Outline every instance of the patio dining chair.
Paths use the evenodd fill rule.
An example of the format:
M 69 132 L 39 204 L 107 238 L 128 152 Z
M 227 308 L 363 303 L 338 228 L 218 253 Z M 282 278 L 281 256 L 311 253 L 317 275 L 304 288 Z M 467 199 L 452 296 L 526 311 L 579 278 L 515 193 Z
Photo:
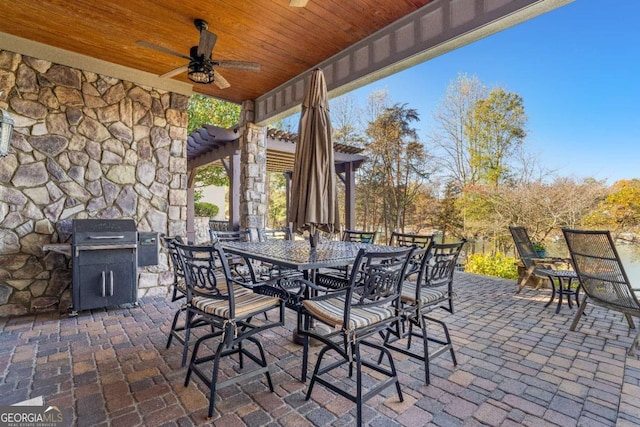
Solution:
M 367 243 L 374 244 L 377 233 L 376 231 L 368 232 L 370 231 L 354 230 L 344 230 L 342 234 L 342 241 L 347 241 L 361 243 Z
M 401 334 L 392 329 L 386 330 L 385 346 L 409 356 L 423 361 L 425 369 L 425 383 L 430 385 L 430 374 L 429 361 L 449 350 L 454 366 L 458 365 L 447 325 L 441 320 L 429 315 L 434 309 L 442 308 L 453 314 L 453 299 L 455 295 L 453 288 L 453 282 L 455 269 L 458 258 L 466 241 L 464 239 L 456 243 L 442 244 L 432 243 L 425 249 L 417 249 L 413 255 L 414 262 L 421 264 L 416 279 L 410 276 L 404 281 L 402 289 L 402 303 L 405 314 L 403 319 L 408 325 L 408 333 L 404 327 Z M 427 322 L 437 323 L 442 329 L 442 336 L 438 337 L 427 333 Z M 422 351 L 415 351 L 411 349 L 413 336 L 422 340 Z M 438 344 L 438 348 L 434 351 L 429 351 L 429 342 Z M 400 347 L 399 339 L 407 338 L 406 348 Z M 414 327 L 420 330 L 415 332 Z
M 587 305 L 587 302 L 622 313 L 626 319 L 630 328 L 635 329 L 633 317 L 640 318 L 640 302 L 638 297 L 640 293 L 640 288 L 633 288 L 629 280 L 609 231 L 582 230 L 566 229 L 562 229 L 578 277 L 582 288 L 585 294 L 569 330 L 574 331 L 582 316 Z M 632 357 L 640 346 L 640 332 L 638 332 L 627 354 Z
M 251 241 L 251 235 L 250 230 L 246 229 L 240 230 L 215 230 L 209 229 L 210 238 L 211 242 L 220 241 L 220 242 L 231 241 Z
M 162 238 L 170 259 L 174 277 L 173 282 L 170 286 L 172 291 L 171 301 L 173 302 L 186 297 L 186 286 L 184 280 L 184 276 L 179 260 L 175 244 L 183 244 L 185 243 L 181 236 L 169 237 L 162 234 Z
M 240 282 L 231 274 L 224 251 L 218 241 L 209 246 L 198 246 L 176 245 L 179 257 L 183 267 L 187 289 L 187 318 L 185 334 L 185 341 L 189 340 L 190 326 L 196 317 L 210 325 L 212 332 L 198 338 L 194 346 L 184 384 L 188 386 L 193 373 L 209 388 L 209 399 L 208 418 L 213 416 L 217 388 L 221 388 L 258 375 L 265 375 L 270 391 L 274 391 L 269 368 L 262 345 L 257 336 L 261 332 L 284 324 L 284 305 L 279 298 L 262 295 L 253 292 L 250 288 L 258 284 Z M 233 355 L 238 355 L 237 360 L 242 373 L 224 381 L 218 382 L 221 359 Z M 255 321 L 256 316 L 277 310 L 279 314 L 277 321 L 262 320 Z M 258 365 L 254 369 L 244 370 L 246 358 Z M 210 341 L 214 341 L 211 345 L 213 354 L 203 345 Z M 255 345 L 255 350 L 251 351 L 249 343 Z
M 375 230 L 371 232 L 358 230 L 343 230 L 341 239 L 342 241 L 359 243 L 374 244 L 377 233 Z M 340 266 L 338 267 L 331 267 L 325 270 L 329 275 L 332 269 L 336 274 L 342 278 L 348 278 L 351 266 Z
M 215 231 L 229 231 L 229 221 L 223 220 L 209 220 L 209 229 Z
M 433 239 L 433 235 L 424 235 L 418 234 L 404 233 L 393 231 L 390 237 L 389 242 L 389 246 L 397 246 L 404 247 L 415 246 L 418 248 L 427 248 Z
M 294 240 L 294 236 L 290 227 L 281 227 L 283 228 L 271 229 L 258 228 L 258 237 L 260 241 L 277 240 Z
M 399 329 L 401 320 L 400 301 L 402 284 L 409 258 L 415 248 L 404 248 L 398 251 L 384 252 L 377 252 L 360 249 L 353 266 L 347 288 L 307 299 L 302 301 L 303 316 L 298 316 L 298 330 L 301 335 L 318 340 L 323 346 L 319 352 L 305 399 L 309 399 L 316 383 L 356 403 L 357 425 L 362 425 L 362 404 L 389 386 L 395 386 L 400 401 L 404 401 L 391 352 L 380 343 L 376 343 L 372 340 L 388 328 Z M 341 375 L 341 368 L 348 364 L 348 375 L 351 379 L 355 368 L 355 391 L 350 388 L 345 389 L 344 384 L 336 382 L 335 376 Z M 363 381 L 363 367 L 373 370 L 372 381 L 384 377 L 379 383 L 365 392 L 363 386 L 371 381 Z M 363 350 L 362 347 L 368 347 L 378 351 L 387 356 L 388 364 L 384 365 L 370 359 L 371 353 Z M 311 328 L 309 320 L 320 321 L 332 329 L 327 333 L 320 333 L 318 328 Z
M 186 298 L 187 292 L 183 269 L 179 257 L 176 244 L 184 244 L 184 240 L 179 236 L 174 237 L 162 236 L 166 248 L 168 252 L 171 265 L 174 277 L 173 283 L 170 285 L 172 289 L 171 300 L 173 302 Z M 169 349 L 174 339 L 183 345 L 183 352 L 181 366 L 185 367 L 188 351 L 188 343 L 186 343 L 184 335 L 186 328 L 186 323 L 180 323 L 181 314 L 186 313 L 186 303 L 182 303 L 176 311 L 173 318 L 167 341 L 166 348 Z M 204 325 L 199 319 L 194 319 L 194 323 L 190 327 L 192 328 Z
M 552 278 L 548 274 L 550 270 L 562 269 L 567 270 L 571 270 L 571 263 L 570 259 L 553 257 L 539 257 L 529 236 L 526 228 L 522 226 L 510 226 L 509 229 L 514 241 L 514 244 L 521 262 L 526 270 L 520 282 L 516 293 L 520 293 L 533 276 L 544 280 L 537 283 L 536 288 L 538 290 L 545 279 L 551 281 L 551 286 L 555 296 L 555 285 Z
M 259 228 L 257 231 L 259 241 L 263 242 L 276 240 L 281 241 L 293 241 L 294 239 L 293 233 L 290 227 L 284 227 L 276 229 L 265 229 Z M 287 276 L 288 277 L 296 276 L 294 277 L 302 277 L 303 275 L 301 271 L 286 268 L 268 263 L 262 261 L 260 270 L 265 279 Z
M 210 240 L 212 244 L 219 242 L 221 243 L 234 241 L 239 242 L 248 242 L 252 241 L 251 231 L 247 229 L 239 230 L 213 230 L 209 229 Z M 244 281 L 257 280 L 254 275 L 255 271 L 250 265 L 250 261 L 234 255 L 226 254 L 229 267 L 233 275 L 241 276 Z
M 406 247 L 414 246 L 419 249 L 425 249 L 430 245 L 433 240 L 433 235 L 424 235 L 404 233 L 393 231 L 389 240 L 389 246 Z M 420 261 L 414 256 L 410 261 L 406 275 L 409 276 L 416 274 L 420 268 Z

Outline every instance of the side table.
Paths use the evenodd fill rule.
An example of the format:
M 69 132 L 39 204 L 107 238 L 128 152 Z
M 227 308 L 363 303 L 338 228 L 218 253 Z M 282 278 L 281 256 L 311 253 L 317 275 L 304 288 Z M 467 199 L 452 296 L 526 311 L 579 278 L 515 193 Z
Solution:
M 563 296 L 566 296 L 567 302 L 570 308 L 572 308 L 571 296 L 574 296 L 576 305 L 579 308 L 579 297 L 580 283 L 573 290 L 571 286 L 573 281 L 578 279 L 577 274 L 572 270 L 537 269 L 536 268 L 536 273 L 542 274 L 547 276 L 551 284 L 552 294 L 550 299 L 544 307 L 548 307 L 553 301 L 557 292 L 558 296 L 558 301 L 556 310 L 556 314 L 560 312 Z

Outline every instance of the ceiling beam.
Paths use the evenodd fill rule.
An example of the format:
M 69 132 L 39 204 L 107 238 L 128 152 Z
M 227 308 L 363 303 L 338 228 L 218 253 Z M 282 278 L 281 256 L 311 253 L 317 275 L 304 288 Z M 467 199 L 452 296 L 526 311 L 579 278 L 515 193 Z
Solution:
M 443 0 L 432 2 L 368 37 L 260 97 L 255 100 L 255 122 L 260 125 L 286 117 L 300 110 L 312 69 L 319 68 L 324 72 L 330 97 L 334 97 L 355 89 L 500 31 L 574 1 L 570 0 L 477 0 L 468 1 Z

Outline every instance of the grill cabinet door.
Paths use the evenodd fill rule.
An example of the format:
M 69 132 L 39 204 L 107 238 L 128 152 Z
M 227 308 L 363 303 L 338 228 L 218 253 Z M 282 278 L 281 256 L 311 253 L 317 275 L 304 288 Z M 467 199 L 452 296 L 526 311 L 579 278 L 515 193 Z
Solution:
M 128 303 L 135 303 L 137 299 L 137 265 L 135 249 L 103 249 L 81 251 L 78 261 L 76 286 L 73 291 L 74 297 L 74 310 L 79 311 L 112 306 Z

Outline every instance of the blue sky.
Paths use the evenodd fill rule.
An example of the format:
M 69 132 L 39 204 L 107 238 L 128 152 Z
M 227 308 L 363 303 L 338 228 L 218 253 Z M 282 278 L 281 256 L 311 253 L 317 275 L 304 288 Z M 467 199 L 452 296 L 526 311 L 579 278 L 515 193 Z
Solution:
M 577 0 L 572 3 L 526 22 L 366 86 L 353 92 L 362 106 L 370 92 L 386 88 L 393 102 L 406 103 L 420 112 L 421 120 L 416 126 L 424 142 L 433 123 L 431 118 L 448 85 L 460 73 L 475 75 L 489 87 L 498 85 L 523 96 L 528 119 L 527 151 L 537 154 L 543 166 L 561 176 L 605 178 L 609 184 L 620 179 L 640 178 L 640 22 L 640 0 Z

